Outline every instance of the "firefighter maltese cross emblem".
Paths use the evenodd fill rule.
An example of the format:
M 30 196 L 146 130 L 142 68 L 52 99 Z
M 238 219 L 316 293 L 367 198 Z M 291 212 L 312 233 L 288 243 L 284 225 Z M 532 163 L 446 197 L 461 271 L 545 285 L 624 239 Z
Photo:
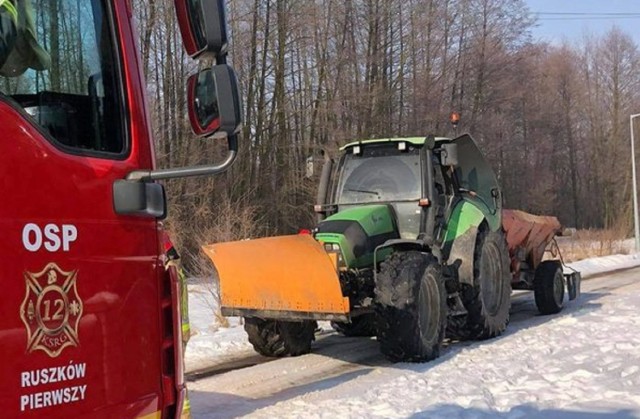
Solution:
M 76 282 L 77 270 L 66 272 L 62 270 L 54 263 L 49 263 L 40 273 L 25 272 L 26 295 L 21 307 L 20 314 L 27 330 L 27 352 L 31 352 L 41 349 L 51 357 L 56 357 L 68 346 L 75 346 L 79 345 L 78 334 L 78 327 L 83 309 L 82 302 L 77 292 Z

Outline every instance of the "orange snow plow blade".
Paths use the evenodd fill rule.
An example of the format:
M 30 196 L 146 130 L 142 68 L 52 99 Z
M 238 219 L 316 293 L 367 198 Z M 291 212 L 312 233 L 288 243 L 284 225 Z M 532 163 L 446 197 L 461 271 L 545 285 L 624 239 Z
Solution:
M 349 312 L 349 300 L 342 295 L 335 259 L 326 253 L 322 245 L 308 235 L 293 235 L 223 243 L 202 246 L 204 251 L 214 263 L 219 277 L 222 314 L 226 316 L 251 316 L 264 318 L 346 320 Z

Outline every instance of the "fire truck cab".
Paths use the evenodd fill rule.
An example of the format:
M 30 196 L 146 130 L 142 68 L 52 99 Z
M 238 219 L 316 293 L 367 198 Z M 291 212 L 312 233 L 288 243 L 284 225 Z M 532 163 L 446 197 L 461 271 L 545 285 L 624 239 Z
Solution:
M 222 0 L 174 0 L 186 52 L 193 58 L 212 57 L 217 64 L 193 75 L 188 82 L 189 118 L 197 135 L 228 142 L 228 156 L 220 165 L 156 170 L 150 121 L 145 102 L 145 87 L 130 0 L 0 0 L 0 196 L 0 254 L 3 258 L 0 297 L 0 417 L 170 418 L 180 416 L 185 393 L 176 269 L 164 269 L 160 220 L 166 216 L 164 189 L 156 180 L 218 173 L 229 167 L 235 158 L 241 110 L 234 72 L 225 62 L 227 36 Z

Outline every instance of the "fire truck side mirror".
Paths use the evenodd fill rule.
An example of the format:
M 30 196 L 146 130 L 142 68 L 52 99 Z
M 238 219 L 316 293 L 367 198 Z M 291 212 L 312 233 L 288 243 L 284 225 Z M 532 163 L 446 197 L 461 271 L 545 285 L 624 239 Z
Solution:
M 119 215 L 124 215 L 164 219 L 167 214 L 167 209 L 165 191 L 163 186 L 158 183 L 131 182 L 126 180 L 116 180 L 113 185 L 113 204 L 115 213 Z
M 230 137 L 239 132 L 242 121 L 242 106 L 235 73 L 231 67 L 225 64 L 221 64 L 201 71 L 189 77 L 187 84 L 188 108 L 189 119 L 194 133 L 200 137 L 214 136 L 219 138 Z
M 226 54 L 227 44 L 228 39 L 227 34 L 224 0 L 174 0 L 177 17 L 185 49 L 191 58 L 197 58 L 208 53 L 218 56 Z

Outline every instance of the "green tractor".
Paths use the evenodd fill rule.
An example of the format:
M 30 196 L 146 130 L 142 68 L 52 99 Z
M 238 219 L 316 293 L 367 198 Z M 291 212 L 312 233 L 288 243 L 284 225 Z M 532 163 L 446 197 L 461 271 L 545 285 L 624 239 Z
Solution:
M 438 358 L 445 335 L 457 339 L 487 339 L 500 335 L 508 325 L 512 282 L 516 288 L 536 290 L 536 300 L 543 313 L 558 312 L 562 307 L 564 288 L 562 266 L 558 261 L 541 262 L 546 247 L 561 228 L 555 217 L 537 217 L 518 211 L 502 210 L 502 194 L 493 171 L 470 135 L 463 135 L 455 139 L 430 137 L 375 139 L 354 142 L 342 147 L 337 166 L 330 159 L 322 170 L 317 204 L 318 224 L 311 235 L 286 236 L 211 245 L 203 248 L 216 265 L 220 277 L 222 313 L 228 316 L 243 316 L 250 342 L 259 353 L 269 356 L 293 356 L 310 352 L 317 320 L 330 320 L 338 331 L 349 336 L 377 336 L 382 353 L 390 360 L 420 362 Z M 579 289 L 579 276 L 571 276 L 571 295 L 574 299 Z
M 341 149 L 342 155 L 334 172 L 331 161 L 324 167 L 315 210 L 321 218 L 314 236 L 330 252 L 337 252 L 342 291 L 350 300 L 351 314 L 348 322 L 333 322 L 335 329 L 347 335 L 377 334 L 383 354 L 394 361 L 427 361 L 437 357 L 445 334 L 468 339 L 484 339 L 496 336 L 503 332 L 509 320 L 511 284 L 510 259 L 501 219 L 502 198 L 495 174 L 470 136 L 464 135 L 455 139 L 427 137 L 367 140 L 348 144 Z

